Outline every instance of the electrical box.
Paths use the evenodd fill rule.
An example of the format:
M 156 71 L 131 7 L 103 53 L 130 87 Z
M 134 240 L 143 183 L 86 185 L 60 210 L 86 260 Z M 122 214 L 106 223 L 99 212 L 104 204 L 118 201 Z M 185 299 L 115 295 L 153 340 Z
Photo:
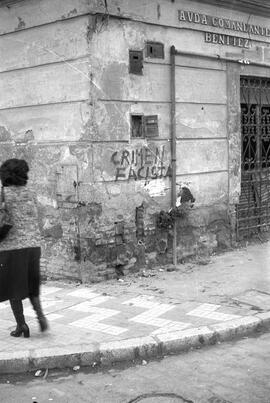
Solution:
M 146 56 L 150 58 L 155 58 L 164 59 L 164 46 L 162 43 L 156 42 L 147 42 L 146 45 Z
M 143 73 L 143 51 L 131 50 L 129 52 L 129 72 L 132 74 L 142 75 Z

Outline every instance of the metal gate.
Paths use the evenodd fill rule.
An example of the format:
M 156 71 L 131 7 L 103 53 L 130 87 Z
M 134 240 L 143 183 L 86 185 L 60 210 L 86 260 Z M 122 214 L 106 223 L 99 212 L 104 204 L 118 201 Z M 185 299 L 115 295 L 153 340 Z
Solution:
M 241 77 L 240 83 L 241 97 L 241 116 L 242 136 L 241 191 L 239 203 L 237 207 L 237 235 L 238 239 L 250 236 L 255 233 L 268 230 L 270 225 L 270 160 L 270 79 L 254 77 Z

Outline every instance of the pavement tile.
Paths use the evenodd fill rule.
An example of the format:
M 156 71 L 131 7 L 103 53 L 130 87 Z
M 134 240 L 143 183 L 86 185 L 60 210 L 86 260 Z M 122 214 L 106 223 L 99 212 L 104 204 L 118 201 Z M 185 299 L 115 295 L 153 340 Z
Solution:
M 42 285 L 41 290 L 41 294 L 42 296 L 46 296 L 52 294 L 54 294 L 60 291 L 64 291 L 64 289 L 59 287 L 55 287 Z
M 78 342 L 78 330 L 80 334 L 80 339 L 100 340 L 109 336 L 122 338 L 122 336 L 128 337 L 133 336 L 165 334 L 188 328 L 211 324 L 225 320 L 230 320 L 239 316 L 228 313 L 221 312 L 220 305 L 194 302 L 187 302 L 183 304 L 165 304 L 162 299 L 147 295 L 137 295 L 131 298 L 124 296 L 118 298 L 107 295 L 102 295 L 92 288 L 78 287 L 76 290 L 62 287 L 42 287 L 42 304 L 49 321 L 53 321 L 50 337 L 39 336 L 37 325 L 35 327 L 35 314 L 28 300 L 24 300 L 25 315 L 31 327 L 31 344 L 51 346 L 64 345 L 68 343 Z M 4 313 L 5 324 L 14 327 L 12 314 L 8 303 L 2 303 L 1 313 Z M 9 343 L 21 345 L 21 338 L 17 340 L 9 339 Z
M 265 320 L 269 320 L 270 322 L 270 311 L 266 312 L 265 312 L 257 314 L 256 317 L 258 317 L 260 319 Z
M 208 337 L 218 332 L 224 336 L 235 333 L 240 329 L 246 330 L 263 321 L 270 322 L 270 312 L 259 312 L 250 307 L 260 305 L 260 309 L 267 309 L 270 298 L 268 293 L 250 289 L 239 293 L 239 297 L 224 292 L 225 282 L 224 278 L 219 280 L 222 272 L 216 273 L 212 265 L 209 269 L 215 284 L 215 299 L 210 293 L 192 294 L 194 283 L 190 287 L 186 295 L 182 282 L 174 280 L 175 292 L 173 287 L 166 289 L 163 294 L 155 293 L 149 289 L 139 289 L 122 283 L 100 284 L 93 286 L 78 286 L 61 284 L 54 282 L 48 282 L 41 287 L 41 298 L 43 307 L 50 324 L 50 330 L 46 333 L 40 333 L 33 309 L 28 300 L 24 300 L 24 306 L 25 316 L 30 327 L 31 337 L 27 339 L 10 337 L 8 333 L 15 328 L 15 322 L 8 302 L 0 302 L 0 372 L 1 370 L 1 356 L 20 359 L 29 355 L 31 350 L 31 356 L 43 359 L 42 351 L 52 355 L 59 356 L 61 351 L 67 354 L 72 351 L 82 354 L 87 347 L 89 355 L 85 350 L 85 362 L 91 360 L 95 352 L 92 347 L 102 345 L 102 352 L 115 350 L 116 358 L 124 357 L 128 349 L 133 349 L 136 344 L 142 348 L 141 339 L 155 350 L 158 343 L 167 343 L 167 348 L 171 343 L 172 351 L 182 350 L 184 343 L 199 343 L 199 336 Z M 204 281 L 206 274 L 197 272 L 196 284 L 201 284 L 207 290 Z M 232 271 L 226 278 L 231 287 L 237 279 Z M 110 360 L 111 353 L 104 358 Z M 254 274 L 250 277 L 254 283 Z M 155 280 L 141 279 L 150 282 Z M 68 360 L 63 354 L 63 360 Z M 240 257 L 244 261 L 245 255 Z M 246 261 L 244 267 L 246 271 Z
M 234 298 L 237 301 L 251 305 L 263 308 L 270 309 L 270 293 L 269 293 L 255 289 L 249 289 L 251 290 L 247 290 L 243 293 Z

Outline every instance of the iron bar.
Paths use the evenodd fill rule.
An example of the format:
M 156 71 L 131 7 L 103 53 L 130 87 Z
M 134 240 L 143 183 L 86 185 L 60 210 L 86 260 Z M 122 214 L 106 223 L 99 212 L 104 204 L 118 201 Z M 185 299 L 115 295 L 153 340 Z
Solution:
M 266 214 L 264 215 L 260 215 L 260 219 L 265 218 L 269 218 L 270 220 L 270 214 Z M 256 219 L 258 219 L 258 215 L 252 215 L 254 216 L 249 216 L 249 220 Z M 238 218 L 239 222 L 244 221 L 246 221 L 246 218 L 239 218 L 239 220 Z M 257 225 L 260 226 L 260 224 Z
M 246 228 L 247 230 L 254 229 L 262 228 L 266 227 L 270 227 L 270 222 L 265 223 L 256 225 L 252 225 Z
M 172 170 L 171 189 L 171 204 L 172 208 L 176 208 L 176 106 L 175 83 L 175 57 L 176 51 L 174 45 L 171 48 L 171 166 Z M 176 266 L 177 264 L 177 234 L 176 221 L 173 227 L 173 246 L 172 250 L 173 256 L 173 265 Z

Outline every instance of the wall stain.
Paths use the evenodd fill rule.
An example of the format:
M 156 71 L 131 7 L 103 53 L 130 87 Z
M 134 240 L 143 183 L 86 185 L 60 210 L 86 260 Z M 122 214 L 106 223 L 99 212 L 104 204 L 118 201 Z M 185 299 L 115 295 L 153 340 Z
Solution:
M 20 17 L 18 17 L 19 22 L 17 28 L 16 26 L 15 30 L 20 30 L 25 28 L 26 26 L 26 25 L 22 18 Z
M 64 19 L 77 15 L 78 12 L 76 8 L 75 8 L 69 12 L 68 13 L 67 15 L 63 15 L 62 14 L 61 19 Z
M 87 42 L 90 43 L 93 37 L 93 35 L 96 31 L 96 18 L 93 16 L 89 16 L 88 20 L 87 33 Z
M 126 73 L 126 65 L 125 63 L 121 63 L 113 62 L 106 69 L 105 68 L 101 77 L 102 87 L 106 90 L 104 91 L 108 93 L 103 95 L 110 99 L 111 95 L 115 99 L 121 99 L 123 96 L 123 89 L 125 86 L 123 77 L 125 77 Z
M 0 126 L 0 142 L 8 141 L 11 140 L 11 134 L 7 129 L 6 127 L 2 126 Z
M 157 6 L 157 18 L 160 19 L 161 15 L 161 8 L 159 3 Z

